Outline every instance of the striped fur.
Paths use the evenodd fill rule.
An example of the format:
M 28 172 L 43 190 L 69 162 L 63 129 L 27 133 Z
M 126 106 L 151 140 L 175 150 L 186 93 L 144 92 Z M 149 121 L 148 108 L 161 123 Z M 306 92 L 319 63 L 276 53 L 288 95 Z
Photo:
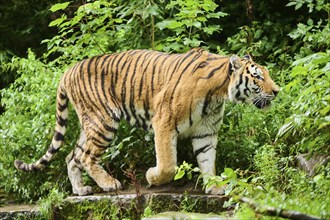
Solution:
M 277 93 L 279 89 L 270 78 L 267 70 L 252 61 L 249 57 L 241 59 L 234 55 L 227 57 L 209 53 L 201 49 L 195 49 L 183 54 L 166 54 L 159 52 L 143 50 L 135 50 L 109 55 L 98 56 L 82 61 L 66 71 L 59 84 L 57 95 L 56 124 L 54 136 L 46 154 L 33 164 L 27 164 L 21 161 L 15 161 L 16 168 L 25 171 L 39 170 L 45 167 L 59 149 L 64 138 L 68 115 L 68 102 L 71 102 L 78 116 L 82 129 L 80 137 L 75 148 L 67 157 L 68 174 L 75 194 L 84 195 L 92 193 L 91 187 L 83 185 L 82 174 L 83 168 L 104 191 L 116 190 L 121 188 L 120 182 L 109 175 L 99 164 L 101 156 L 113 138 L 119 123 L 122 118 L 126 119 L 129 123 L 154 132 L 157 163 L 155 167 L 150 168 L 145 175 L 150 185 L 160 185 L 171 181 L 174 175 L 176 163 L 176 144 L 179 137 L 191 136 L 194 151 L 205 181 L 211 176 L 215 175 L 215 154 L 217 142 L 217 134 L 223 117 L 224 107 L 226 99 L 236 102 L 244 102 L 253 104 L 260 108 L 268 106 Z M 224 191 L 213 186 L 206 189 L 206 193 L 220 194 Z

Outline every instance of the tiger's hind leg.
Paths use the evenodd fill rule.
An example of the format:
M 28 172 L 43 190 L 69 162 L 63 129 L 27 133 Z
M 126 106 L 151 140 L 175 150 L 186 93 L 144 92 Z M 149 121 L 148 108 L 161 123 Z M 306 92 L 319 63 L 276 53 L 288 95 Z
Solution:
M 90 186 L 84 186 L 82 176 L 82 170 L 83 168 L 80 162 L 80 160 L 82 153 L 82 147 L 85 143 L 86 139 L 84 133 L 85 132 L 81 132 L 80 137 L 78 141 L 74 150 L 66 157 L 66 161 L 67 165 L 69 179 L 71 183 L 72 187 L 73 194 L 76 194 L 80 196 L 85 195 L 91 194 L 92 192 L 92 187 Z
M 106 129 L 100 129 L 94 126 L 93 129 L 89 129 L 85 130 L 86 136 L 86 141 L 83 147 L 83 151 L 81 156 L 80 161 L 83 167 L 87 172 L 92 179 L 97 183 L 97 185 L 105 191 L 115 191 L 121 189 L 121 183 L 116 179 L 110 176 L 99 163 L 101 162 L 101 157 L 111 141 L 117 128 L 115 128 L 104 125 Z M 117 124 L 112 123 L 113 127 L 117 127 Z M 90 126 L 85 126 L 86 129 Z

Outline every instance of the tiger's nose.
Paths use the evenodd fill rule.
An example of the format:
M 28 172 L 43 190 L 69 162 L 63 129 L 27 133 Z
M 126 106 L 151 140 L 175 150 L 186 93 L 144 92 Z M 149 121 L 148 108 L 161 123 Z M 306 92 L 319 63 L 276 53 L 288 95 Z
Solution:
M 276 96 L 277 96 L 278 92 L 279 94 L 279 89 L 275 89 L 274 91 L 273 89 L 273 95 Z

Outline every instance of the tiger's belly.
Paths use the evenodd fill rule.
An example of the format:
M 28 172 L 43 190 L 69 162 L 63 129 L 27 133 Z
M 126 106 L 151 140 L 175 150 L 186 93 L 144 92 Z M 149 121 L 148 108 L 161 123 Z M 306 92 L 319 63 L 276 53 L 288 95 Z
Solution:
M 223 118 L 224 112 L 225 103 L 224 102 L 213 103 L 215 104 L 210 105 L 206 111 L 206 115 L 203 110 L 203 106 L 199 105 L 191 115 L 190 113 L 186 120 L 179 123 L 176 129 L 180 136 L 184 138 L 199 135 L 209 134 L 213 133 L 214 134 L 218 132 L 221 123 Z
M 202 102 L 191 112 L 187 112 L 185 119 L 181 121 L 176 124 L 175 128 L 173 128 L 173 132 L 176 132 L 179 136 L 184 138 L 197 135 L 202 135 L 206 133 L 216 133 L 219 129 L 219 127 L 222 122 L 224 112 L 225 102 L 224 101 L 220 102 L 210 103 L 207 109 L 203 109 L 204 107 Z M 154 115 L 153 111 L 142 108 L 135 108 L 134 111 L 128 111 L 124 112 L 123 116 L 126 121 L 132 126 L 136 126 L 153 133 L 152 119 Z M 175 112 L 172 117 L 174 118 L 176 117 Z M 163 126 L 169 126 L 164 124 Z

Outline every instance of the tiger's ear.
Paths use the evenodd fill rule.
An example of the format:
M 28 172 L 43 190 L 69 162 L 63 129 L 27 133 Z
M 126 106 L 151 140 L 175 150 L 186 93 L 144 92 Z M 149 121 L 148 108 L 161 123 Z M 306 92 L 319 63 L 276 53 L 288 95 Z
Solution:
M 243 58 L 247 60 L 252 61 L 252 57 L 248 54 L 246 54 L 246 56 L 245 54 Z
M 232 66 L 233 70 L 237 71 L 238 70 L 242 67 L 242 65 L 239 57 L 235 54 L 234 54 L 230 56 L 230 62 Z

